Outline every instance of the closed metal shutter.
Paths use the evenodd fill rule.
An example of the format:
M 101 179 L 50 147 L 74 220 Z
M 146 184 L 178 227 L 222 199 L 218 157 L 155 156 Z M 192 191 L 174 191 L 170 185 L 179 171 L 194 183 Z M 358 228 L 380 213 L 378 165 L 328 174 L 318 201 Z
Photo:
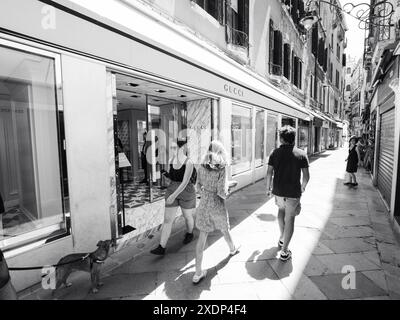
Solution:
M 386 112 L 381 115 L 380 134 L 379 163 L 378 161 L 378 188 L 389 207 L 391 202 L 392 180 L 394 163 L 395 131 L 395 109 L 393 108 Z

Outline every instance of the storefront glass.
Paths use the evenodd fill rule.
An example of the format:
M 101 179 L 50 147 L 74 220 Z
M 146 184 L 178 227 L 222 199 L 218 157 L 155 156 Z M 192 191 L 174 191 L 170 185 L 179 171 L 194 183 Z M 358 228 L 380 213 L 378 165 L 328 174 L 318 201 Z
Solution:
M 231 150 L 232 162 L 232 173 L 233 175 L 241 173 L 251 169 L 252 147 L 252 125 L 251 110 L 250 108 L 233 105 L 232 108 L 231 130 L 232 144 Z
M 169 181 L 164 173 L 169 171 L 169 161 L 176 155 L 178 138 L 187 141 L 188 155 L 195 165 L 199 164 L 211 140 L 211 108 L 213 100 L 204 96 L 144 79 L 121 74 L 115 74 L 116 87 L 117 121 L 113 129 L 117 128 L 115 145 L 117 154 L 116 161 L 116 180 L 118 216 L 118 234 L 129 232 L 129 224 L 138 220 L 134 217 L 144 211 L 138 208 L 165 198 L 164 197 Z
M 57 108 L 56 76 L 55 58 L 30 53 L 0 46 L 0 190 L 2 202 L 1 207 L 4 203 L 4 212 L 0 212 L 0 247 L 10 247 L 22 242 L 26 242 L 47 237 L 59 235 L 66 231 L 66 221 L 64 212 L 68 209 L 68 187 L 66 173 L 65 149 L 61 147 L 64 137 L 62 119 L 62 111 Z
M 256 125 L 255 132 L 255 166 L 258 167 L 263 165 L 264 163 L 264 158 L 265 136 L 265 111 L 261 109 L 257 109 L 256 112 L 255 127 Z
M 309 132 L 309 128 L 304 126 L 299 126 L 298 133 L 298 148 L 302 149 L 307 152 L 308 150 Z
M 267 120 L 267 132 L 266 153 L 268 157 L 277 146 L 278 126 L 278 119 L 277 115 L 271 114 L 268 111 Z

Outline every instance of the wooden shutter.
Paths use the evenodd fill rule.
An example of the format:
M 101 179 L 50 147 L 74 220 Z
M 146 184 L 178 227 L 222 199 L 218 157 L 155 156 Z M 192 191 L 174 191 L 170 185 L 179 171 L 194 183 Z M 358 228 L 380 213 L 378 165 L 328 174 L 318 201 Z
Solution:
M 295 81 L 295 71 L 296 65 L 296 61 L 295 57 L 296 59 L 295 53 L 296 52 L 292 51 L 291 63 L 292 65 L 291 70 L 291 74 L 290 79 L 292 84 L 293 83 L 294 85 Z
M 225 26 L 226 32 L 226 39 L 227 43 L 232 43 L 232 32 L 231 30 L 233 21 L 232 20 L 232 10 L 230 7 L 230 2 L 229 0 L 225 2 L 225 10 L 226 28 Z
M 299 11 L 298 13 L 299 7 L 298 2 L 300 1 L 296 0 L 292 0 L 292 10 L 291 15 L 292 13 L 292 18 L 295 24 L 297 25 L 299 21 Z
M 270 19 L 269 34 L 269 73 L 272 74 L 272 65 L 274 62 L 274 24 L 272 19 Z
M 274 31 L 274 64 L 280 66 L 282 66 L 282 34 L 279 30 L 275 30 L 277 31 Z
M 243 30 L 248 36 L 249 34 L 249 0 L 244 0 L 244 13 L 243 11 L 244 19 L 244 23 Z
M 240 31 L 241 31 L 247 34 L 248 36 L 249 32 L 249 0 L 239 0 L 238 3 L 238 19 Z
M 222 25 L 224 24 L 224 0 L 216 0 L 217 2 L 218 18 L 219 23 Z
M 294 56 L 294 63 L 293 68 L 294 72 L 293 77 L 293 83 L 297 88 L 298 86 L 299 69 L 298 63 L 299 65 L 299 61 L 298 57 Z
M 318 27 L 319 26 L 315 25 L 312 30 L 312 53 L 313 53 L 315 58 L 317 58 L 318 46 Z
M 288 44 L 284 44 L 284 50 L 283 54 L 284 56 L 283 64 L 283 68 L 284 76 L 288 79 L 290 79 L 290 45 Z
M 299 19 L 303 18 L 305 14 L 305 11 L 304 2 L 305 1 L 301 0 L 299 2 L 298 0 L 299 15 Z
M 298 63 L 299 70 L 298 73 L 298 88 L 301 89 L 302 89 L 302 68 L 303 68 L 302 63 L 299 58 Z

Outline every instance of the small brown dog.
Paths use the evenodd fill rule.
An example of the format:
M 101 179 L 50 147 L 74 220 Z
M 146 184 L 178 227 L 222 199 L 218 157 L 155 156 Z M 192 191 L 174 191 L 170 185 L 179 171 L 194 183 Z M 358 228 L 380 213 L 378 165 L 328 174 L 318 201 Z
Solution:
M 115 245 L 115 240 L 106 240 L 97 242 L 97 250 L 91 253 L 77 253 L 68 255 L 60 259 L 56 268 L 56 287 L 52 294 L 54 295 L 59 288 L 64 284 L 67 288 L 73 284 L 67 282 L 69 275 L 74 271 L 85 271 L 91 273 L 91 290 L 94 294 L 98 292 L 98 287 L 103 284 L 99 282 L 99 278 L 101 266 L 107 258 L 111 247 Z

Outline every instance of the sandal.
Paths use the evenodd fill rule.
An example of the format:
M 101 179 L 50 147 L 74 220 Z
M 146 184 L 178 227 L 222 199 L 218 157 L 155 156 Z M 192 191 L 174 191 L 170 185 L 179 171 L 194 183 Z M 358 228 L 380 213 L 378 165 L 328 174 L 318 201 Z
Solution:
M 230 252 L 230 256 L 233 256 L 239 253 L 240 251 L 239 250 L 240 246 L 235 246 L 235 249 L 234 250 Z
M 195 274 L 196 275 L 194 275 L 192 280 L 193 284 L 197 284 L 206 277 L 207 273 L 207 270 L 203 270 L 199 276 Z

